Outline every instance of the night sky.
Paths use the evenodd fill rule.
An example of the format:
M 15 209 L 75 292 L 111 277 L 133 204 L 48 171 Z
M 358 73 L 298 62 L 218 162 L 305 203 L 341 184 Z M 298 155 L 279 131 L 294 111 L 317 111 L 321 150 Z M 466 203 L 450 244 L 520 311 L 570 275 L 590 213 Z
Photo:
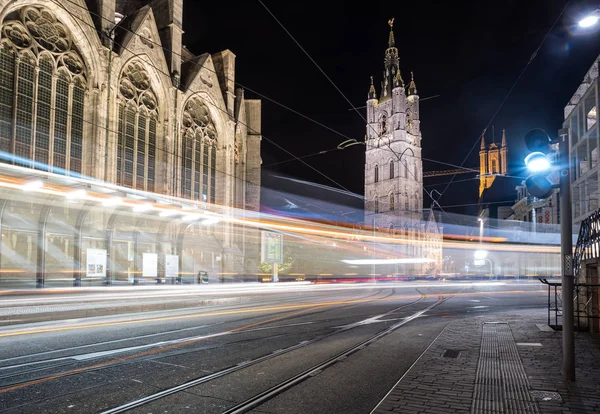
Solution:
M 265 4 L 351 102 L 358 107 L 365 106 L 370 76 L 374 75 L 376 87 L 380 84 L 389 30 L 388 19 L 395 17 L 394 31 L 403 78 L 407 84 L 413 71 L 421 100 L 422 155 L 426 158 L 460 165 L 475 144 L 474 149 L 465 163 L 466 167 L 478 168 L 479 136 L 567 2 L 559 0 L 431 2 L 385 2 L 309 1 L 295 2 L 264 0 Z M 334 183 L 298 161 L 269 165 L 293 158 L 269 142 L 273 141 L 298 157 L 333 148 L 348 138 L 363 140 L 366 124 L 343 97 L 286 33 L 259 1 L 207 2 L 184 0 L 184 42 L 194 54 L 230 49 L 236 56 L 236 81 L 246 88 L 246 98 L 262 98 L 263 141 L 262 146 L 264 186 L 284 190 L 285 182 L 272 176 L 281 175 L 335 187 Z M 600 32 L 578 29 L 576 23 L 581 15 L 596 8 L 598 2 L 572 1 L 492 122 L 496 142 L 500 141 L 502 128 L 506 128 L 509 151 L 509 174 L 523 177 L 522 160 L 526 151 L 521 137 L 530 129 L 540 127 L 552 135 L 561 127 L 564 108 L 600 51 Z M 352 192 L 362 195 L 364 182 L 364 146 L 359 145 L 303 159 L 310 165 Z M 474 173 L 458 175 L 439 202 L 445 210 L 456 213 L 474 213 L 474 207 L 451 206 L 477 203 L 478 182 Z M 363 206 L 359 198 L 339 197 L 338 193 L 319 191 L 318 197 Z M 424 179 L 426 188 L 442 191 L 452 176 Z M 333 132 L 253 93 L 248 88 L 339 132 Z M 424 161 L 424 171 L 445 170 L 453 167 Z M 485 137 L 492 142 L 492 126 Z M 425 195 L 424 208 L 432 202 Z

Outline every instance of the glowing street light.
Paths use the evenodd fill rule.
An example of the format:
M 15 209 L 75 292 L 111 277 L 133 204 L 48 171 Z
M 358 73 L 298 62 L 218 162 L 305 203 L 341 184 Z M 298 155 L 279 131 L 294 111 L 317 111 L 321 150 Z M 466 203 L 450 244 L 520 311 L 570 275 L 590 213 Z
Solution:
M 578 22 L 579 26 L 583 28 L 588 28 L 597 24 L 600 20 L 600 16 L 598 12 L 598 9 L 591 14 L 588 15 L 582 19 Z

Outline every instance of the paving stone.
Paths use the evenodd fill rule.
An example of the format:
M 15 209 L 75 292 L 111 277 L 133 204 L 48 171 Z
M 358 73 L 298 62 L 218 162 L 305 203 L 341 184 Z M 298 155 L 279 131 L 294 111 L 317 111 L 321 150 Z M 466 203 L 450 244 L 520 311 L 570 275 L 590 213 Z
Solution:
M 521 314 L 512 312 L 492 318 L 483 316 L 451 322 L 429 349 L 396 386 L 382 405 L 375 409 L 373 413 L 473 413 L 472 403 L 477 385 L 476 381 L 482 341 L 482 327 L 485 322 L 508 323 L 514 342 L 525 343 L 542 343 L 541 347 L 516 346 L 501 368 L 515 370 L 519 373 L 508 376 L 494 374 L 480 380 L 489 387 L 506 385 L 506 391 L 502 388 L 502 397 L 513 414 L 520 414 L 518 402 L 527 401 L 533 398 L 529 393 L 523 395 L 523 390 L 533 390 L 558 392 L 562 396 L 563 402 L 536 401 L 540 413 L 567 414 L 600 412 L 600 335 L 577 333 L 575 340 L 577 382 L 568 386 L 562 380 L 562 349 L 561 332 L 542 331 L 535 325 L 546 323 L 546 311 L 526 311 Z M 458 359 L 440 357 L 445 349 L 461 349 L 461 354 Z M 485 414 L 493 414 L 502 412 L 489 410 Z M 522 365 L 524 372 L 517 369 Z

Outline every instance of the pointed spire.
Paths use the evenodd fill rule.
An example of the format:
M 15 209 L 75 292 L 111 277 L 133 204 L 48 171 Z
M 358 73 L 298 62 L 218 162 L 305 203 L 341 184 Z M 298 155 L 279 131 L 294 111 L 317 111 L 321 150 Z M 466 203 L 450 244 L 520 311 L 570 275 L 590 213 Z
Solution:
M 394 36 L 393 29 L 394 18 L 393 18 L 389 20 L 388 23 L 390 27 L 390 31 L 388 43 L 390 49 L 391 48 L 395 45 L 395 40 Z
M 502 139 L 501 144 L 502 148 L 506 148 L 506 136 L 505 129 L 503 129 L 502 135 Z
M 371 76 L 370 79 L 371 82 L 368 94 L 368 99 L 377 99 L 376 91 L 374 85 L 373 80 L 373 76 Z
M 482 133 L 481 140 L 481 144 L 480 148 L 481 150 L 485 150 L 486 146 L 485 148 L 485 134 L 486 130 L 484 129 Z
M 411 70 L 411 81 L 408 87 L 408 96 L 415 95 L 417 95 L 417 90 L 416 85 L 414 79 L 414 74 Z
M 405 87 L 403 79 L 401 75 L 400 70 L 398 70 L 395 75 L 394 78 L 394 88 L 399 87 L 405 88 L 403 87 Z

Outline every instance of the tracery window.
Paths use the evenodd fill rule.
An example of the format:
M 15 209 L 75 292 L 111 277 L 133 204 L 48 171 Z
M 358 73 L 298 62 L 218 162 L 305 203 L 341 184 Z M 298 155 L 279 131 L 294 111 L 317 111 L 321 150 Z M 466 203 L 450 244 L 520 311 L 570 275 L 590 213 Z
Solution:
M 391 211 L 395 210 L 395 198 L 394 193 L 390 193 L 389 198 L 389 208 Z
M 12 155 L 2 157 L 2 161 L 63 173 L 67 171 L 82 173 L 82 149 L 86 79 L 86 67 L 72 39 L 70 31 L 45 7 L 27 6 L 8 15 L 3 22 L 0 37 L 0 150 Z
M 381 119 L 381 133 L 382 135 L 387 133 L 387 117 L 385 113 L 383 113 Z
M 117 175 L 117 183 L 124 186 L 153 192 L 155 188 L 155 171 L 158 116 L 158 103 L 156 95 L 151 87 L 149 75 L 140 62 L 129 63 L 123 71 L 119 82 L 118 111 Z
M 216 178 L 217 132 L 206 103 L 201 98 L 193 97 L 187 101 L 183 114 L 183 129 L 182 134 L 183 138 L 182 177 L 182 186 L 181 190 L 183 197 L 215 203 Z

